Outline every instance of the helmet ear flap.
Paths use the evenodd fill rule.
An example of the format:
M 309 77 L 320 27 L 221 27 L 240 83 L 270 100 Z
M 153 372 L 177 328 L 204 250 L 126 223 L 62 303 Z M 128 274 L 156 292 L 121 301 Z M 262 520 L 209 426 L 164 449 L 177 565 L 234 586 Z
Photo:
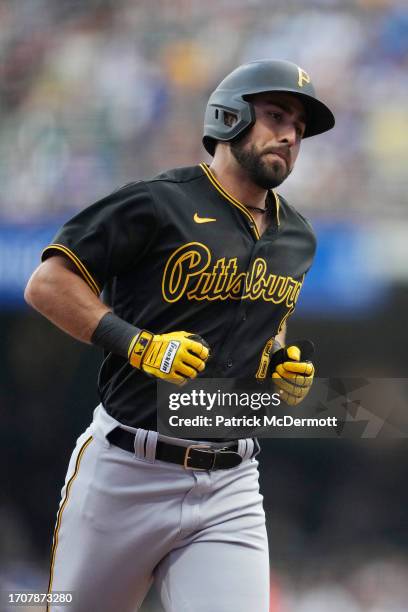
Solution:
M 231 104 L 228 106 L 217 100 L 217 90 L 211 97 L 207 106 L 205 115 L 203 144 L 205 148 L 210 155 L 214 155 L 216 141 L 227 142 L 231 141 L 248 129 L 255 123 L 255 112 L 252 104 L 248 101 L 244 100 L 242 96 L 238 96 L 231 98 Z M 236 121 L 228 121 L 227 116 L 233 116 Z

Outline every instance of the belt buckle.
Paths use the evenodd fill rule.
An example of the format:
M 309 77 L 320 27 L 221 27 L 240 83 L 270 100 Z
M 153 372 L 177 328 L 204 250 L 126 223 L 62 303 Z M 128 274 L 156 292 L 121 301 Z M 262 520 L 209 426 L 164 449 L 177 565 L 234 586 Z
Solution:
M 198 471 L 207 471 L 207 469 L 208 468 L 196 468 L 188 465 L 189 458 L 190 459 L 191 459 L 190 455 L 190 451 L 195 448 L 200 449 L 211 449 L 212 447 L 208 445 L 194 444 L 187 446 L 185 454 L 183 465 L 184 469 L 188 469 Z M 212 469 L 213 466 L 215 462 L 215 453 L 213 449 L 213 456 L 214 454 L 212 466 L 208 469 Z

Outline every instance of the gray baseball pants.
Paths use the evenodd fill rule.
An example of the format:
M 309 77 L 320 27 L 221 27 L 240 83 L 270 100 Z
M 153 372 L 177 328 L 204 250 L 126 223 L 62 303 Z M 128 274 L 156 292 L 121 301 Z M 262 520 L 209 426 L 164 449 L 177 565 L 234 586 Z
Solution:
M 240 440 L 238 450 L 244 461 L 236 468 L 211 472 L 186 470 L 182 466 L 155 460 L 156 432 L 124 428 L 136 433 L 134 454 L 110 444 L 105 436 L 119 424 L 100 405 L 95 409 L 93 422 L 79 438 L 70 460 L 58 513 L 53 544 L 50 577 L 50 591 L 72 591 L 73 602 L 69 605 L 50 604 L 48 610 L 54 612 L 132 612 L 138 610 L 153 580 L 157 586 L 166 612 L 269 612 L 269 560 L 264 511 L 258 484 L 258 462 L 253 457 L 253 440 Z M 181 444 L 185 442 L 158 436 L 162 439 Z

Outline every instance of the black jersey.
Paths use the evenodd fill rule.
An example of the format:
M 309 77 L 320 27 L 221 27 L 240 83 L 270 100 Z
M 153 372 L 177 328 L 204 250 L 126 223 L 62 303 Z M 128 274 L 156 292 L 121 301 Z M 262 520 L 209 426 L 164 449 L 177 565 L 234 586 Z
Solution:
M 63 253 L 72 260 L 92 290 L 99 295 L 102 290 L 116 315 L 137 326 L 155 333 L 186 331 L 202 336 L 211 347 L 212 357 L 203 373 L 204 377 L 255 377 L 261 366 L 263 349 L 278 332 L 295 307 L 306 273 L 312 264 L 316 243 L 310 224 L 280 196 L 271 191 L 266 199 L 272 222 L 261 238 L 249 209 L 224 190 L 205 163 L 198 166 L 170 170 L 150 180 L 131 183 L 83 210 L 64 225 L 42 255 L 43 260 L 52 255 Z M 108 353 L 101 366 L 98 384 L 101 400 L 107 412 L 125 425 L 156 430 L 156 381 L 130 365 L 124 357 Z

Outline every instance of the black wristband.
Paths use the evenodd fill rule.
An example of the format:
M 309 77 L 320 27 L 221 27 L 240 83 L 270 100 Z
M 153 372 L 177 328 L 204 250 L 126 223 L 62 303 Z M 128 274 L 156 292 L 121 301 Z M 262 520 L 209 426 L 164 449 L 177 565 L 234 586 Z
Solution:
M 101 319 L 98 325 L 92 334 L 91 341 L 93 344 L 102 348 L 109 352 L 128 358 L 128 350 L 132 340 L 141 330 L 139 328 L 128 323 L 111 312 L 107 312 Z

